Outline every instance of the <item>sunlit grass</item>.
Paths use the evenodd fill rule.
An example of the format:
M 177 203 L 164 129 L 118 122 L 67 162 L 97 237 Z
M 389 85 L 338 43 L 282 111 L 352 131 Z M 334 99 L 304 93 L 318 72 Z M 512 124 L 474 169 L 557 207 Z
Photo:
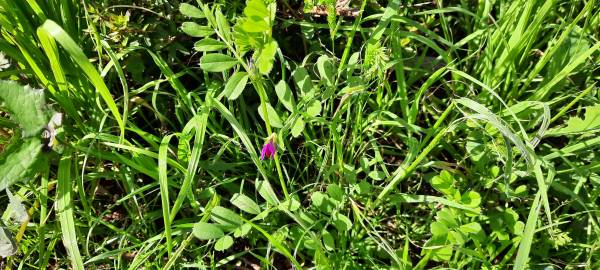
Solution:
M 299 1 L 274 2 L 265 0 L 200 2 L 138 1 L 0 1 L 0 52 L 9 60 L 1 62 L 0 79 L 44 89 L 50 109 L 64 114 L 64 120 L 56 127 L 55 145 L 36 135 L 50 126 L 37 124 L 35 135 L 16 138 L 28 125 L 9 113 L 0 116 L 0 174 L 20 177 L 4 181 L 28 211 L 29 221 L 11 219 L 18 204 L 5 196 L 4 228 L 13 235 L 15 247 L 1 265 L 7 269 L 182 269 L 301 269 L 596 269 L 600 267 L 599 209 L 600 185 L 598 100 L 600 11 L 596 1 L 507 1 L 451 2 L 354 1 L 342 9 L 359 11 L 335 17 L 336 1 L 312 0 L 309 6 L 321 6 L 328 16 L 305 13 Z M 15 104 L 0 99 L 1 111 L 10 113 Z M 264 145 L 276 148 L 273 155 L 260 155 Z M 16 154 L 35 156 L 27 162 L 18 161 Z M 24 170 L 16 172 L 9 164 L 19 164 Z

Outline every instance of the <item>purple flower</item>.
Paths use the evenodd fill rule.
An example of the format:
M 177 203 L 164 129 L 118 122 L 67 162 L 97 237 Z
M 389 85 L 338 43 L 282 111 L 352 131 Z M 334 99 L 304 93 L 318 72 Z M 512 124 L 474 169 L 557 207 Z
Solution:
M 277 149 L 275 139 L 276 141 L 276 135 L 272 134 L 267 140 L 262 149 L 260 159 L 264 161 L 265 157 L 268 159 L 273 158 L 276 153 Z

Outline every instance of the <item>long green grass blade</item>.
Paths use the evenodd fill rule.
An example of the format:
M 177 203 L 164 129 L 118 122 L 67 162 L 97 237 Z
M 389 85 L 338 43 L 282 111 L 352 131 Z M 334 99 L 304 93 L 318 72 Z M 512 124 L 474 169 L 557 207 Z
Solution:
M 74 211 L 74 204 L 72 198 L 72 186 L 73 180 L 71 177 L 71 169 L 72 159 L 69 153 L 66 153 L 60 160 L 58 171 L 58 178 L 56 198 L 57 210 L 57 214 L 60 221 L 63 243 L 67 251 L 73 269 L 81 270 L 85 269 L 83 265 L 83 261 L 79 250 L 77 238 L 78 238 L 75 226 Z

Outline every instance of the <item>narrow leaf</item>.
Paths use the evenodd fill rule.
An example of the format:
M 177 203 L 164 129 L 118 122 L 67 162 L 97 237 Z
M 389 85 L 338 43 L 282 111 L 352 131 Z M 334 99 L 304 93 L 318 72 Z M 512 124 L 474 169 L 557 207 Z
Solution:
M 198 24 L 194 22 L 184 22 L 181 27 L 182 31 L 186 34 L 193 37 L 203 37 L 208 36 L 214 34 L 214 31 L 211 27 L 207 26 L 203 26 Z
M 210 72 L 220 72 L 225 71 L 232 68 L 238 64 L 237 60 L 230 56 L 222 54 L 208 54 L 203 56 L 200 60 L 200 67 L 204 70 Z
M 227 46 L 222 42 L 208 37 L 198 41 L 194 44 L 194 48 L 196 51 L 205 52 L 221 50 L 226 48 Z
M 294 110 L 295 105 L 294 98 L 292 94 L 291 90 L 287 83 L 285 81 L 281 80 L 275 86 L 275 90 L 280 102 L 281 102 L 288 111 L 293 112 Z
M 201 10 L 194 6 L 186 3 L 182 3 L 179 8 L 180 11 L 183 15 L 194 18 L 203 18 L 205 17 L 203 12 Z
M 234 100 L 238 98 L 240 96 L 244 89 L 248 81 L 249 77 L 247 73 L 245 72 L 236 72 L 227 82 L 224 89 L 224 93 L 228 98 L 230 100 Z
M 243 211 L 244 211 L 248 213 L 258 215 L 261 211 L 259 205 L 253 200 L 249 197 L 243 194 L 237 193 L 232 196 L 232 197 L 230 201 L 231 203 Z

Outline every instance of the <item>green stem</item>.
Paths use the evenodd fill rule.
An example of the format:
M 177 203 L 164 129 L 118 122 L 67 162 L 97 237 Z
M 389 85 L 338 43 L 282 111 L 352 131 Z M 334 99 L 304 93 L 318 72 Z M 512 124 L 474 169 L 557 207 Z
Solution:
M 423 150 L 409 166 L 405 170 L 405 166 L 401 166 L 394 172 L 392 180 L 390 182 L 379 195 L 373 205 L 371 209 L 373 209 L 377 207 L 393 189 L 395 189 L 397 185 L 411 175 L 414 171 L 421 163 L 429 153 L 432 150 L 437 146 L 445 133 L 448 129 L 448 126 L 438 131 L 433 139 L 429 142 L 429 137 L 434 133 L 431 133 L 422 141 L 428 144 Z M 451 103 L 437 120 L 433 127 L 433 132 L 437 130 L 443 121 L 449 114 L 454 108 L 454 103 Z
M 583 91 L 574 99 L 553 117 L 552 118 L 550 121 L 551 124 L 563 115 L 573 106 L 582 98 L 586 95 L 594 88 L 595 84 L 593 84 Z
M 255 75 L 251 73 L 251 80 L 257 91 L 261 100 L 261 106 L 265 122 L 266 129 L 269 136 L 273 133 L 272 130 L 266 105 L 268 101 L 267 95 L 263 85 L 260 77 L 255 77 Z M 290 199 L 282 173 L 280 161 L 277 152 L 275 152 L 274 158 L 279 179 L 280 183 L 282 189 L 286 200 Z
M 354 36 L 356 32 L 360 26 L 360 22 L 362 21 L 362 15 L 365 9 L 366 4 L 368 0 L 363 0 L 359 13 L 353 24 L 352 29 L 348 37 L 337 72 L 336 80 L 334 85 L 337 85 L 340 78 L 342 72 L 346 66 L 346 63 L 350 55 L 350 50 L 353 42 Z

